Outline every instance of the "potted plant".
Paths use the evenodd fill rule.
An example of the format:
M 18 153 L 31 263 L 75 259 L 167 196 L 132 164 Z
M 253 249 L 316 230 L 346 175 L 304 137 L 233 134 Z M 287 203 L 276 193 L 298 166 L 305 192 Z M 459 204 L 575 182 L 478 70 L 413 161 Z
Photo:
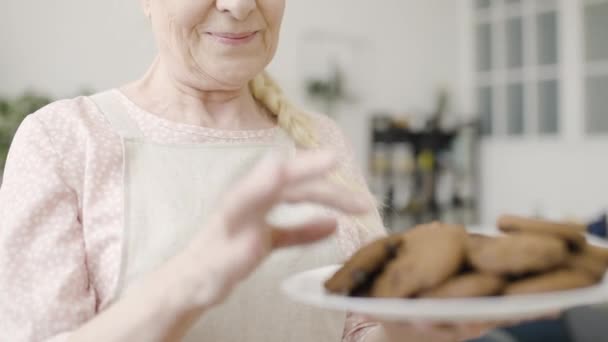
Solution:
M 2 175 L 8 151 L 13 138 L 16 131 L 22 121 L 28 114 L 32 113 L 51 102 L 49 97 L 33 92 L 27 92 L 22 95 L 15 98 L 4 98 L 0 97 L 0 180 Z

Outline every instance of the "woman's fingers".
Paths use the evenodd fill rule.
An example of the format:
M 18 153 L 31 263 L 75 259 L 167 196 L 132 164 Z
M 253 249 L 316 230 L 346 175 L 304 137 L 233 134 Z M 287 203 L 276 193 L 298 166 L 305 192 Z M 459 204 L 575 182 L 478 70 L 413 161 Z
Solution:
M 482 336 L 500 326 L 504 325 L 504 322 L 477 322 L 455 323 L 447 322 L 443 323 L 439 322 L 424 322 L 415 324 L 418 328 L 422 330 L 432 331 L 436 333 L 440 333 L 446 336 L 451 336 L 456 341 L 474 339 Z
M 419 336 L 421 341 L 463 341 L 478 338 L 497 328 L 507 326 L 515 325 L 521 322 L 513 321 L 495 321 L 475 322 L 457 323 L 449 322 L 412 321 L 408 322 L 381 322 L 387 332 L 392 337 L 407 336 L 408 330 L 412 336 Z
M 343 186 L 334 183 L 328 180 L 320 180 L 322 181 L 307 182 L 294 186 L 288 187 L 282 192 L 281 199 L 287 203 L 310 202 L 326 206 L 350 214 L 364 214 L 371 209 L 371 203 L 361 194 L 355 192 Z
M 285 169 L 286 180 L 288 184 L 292 184 L 294 185 L 316 179 L 326 175 L 337 167 L 338 162 L 335 154 L 329 151 L 301 151 L 294 158 L 286 162 Z
M 384 322 L 383 325 L 389 334 L 393 336 L 403 335 L 410 331 L 410 333 L 419 336 L 421 340 L 430 341 L 462 341 L 477 338 L 484 335 L 498 326 L 498 323 L 465 323 L 435 322 L 416 321 L 412 322 L 390 323 Z
M 445 342 L 452 342 L 459 341 L 459 335 L 452 325 L 448 324 L 439 324 L 428 322 L 382 322 L 383 326 L 391 341 L 397 341 L 402 338 L 406 341 L 422 341 Z
M 484 335 L 502 325 L 498 323 L 491 323 L 481 322 L 479 323 L 469 323 L 459 324 L 455 325 L 455 328 L 458 333 L 459 338 L 462 340 L 467 340 L 471 339 L 478 338 Z
M 323 151 L 301 152 L 294 158 L 287 160 L 284 155 L 274 154 L 266 157 L 246 176 L 238 182 L 234 188 L 224 196 L 223 207 L 226 221 L 230 227 L 239 227 L 245 222 L 257 221 L 264 218 L 267 212 L 274 206 L 282 202 L 294 203 L 301 202 L 313 203 L 329 207 L 350 214 L 363 214 L 371 209 L 371 203 L 367 203 L 361 196 L 342 186 L 337 185 L 327 180 L 327 176 L 336 166 L 335 154 Z
M 307 223 L 289 228 L 271 228 L 271 243 L 272 249 L 282 248 L 313 243 L 328 237 L 336 231 L 337 221 L 332 218 L 318 218 Z
M 291 160 L 284 155 L 275 152 L 265 157 L 242 179 L 225 195 L 224 200 L 228 206 L 227 210 L 239 212 L 243 209 L 247 209 L 251 212 L 256 212 L 262 215 L 279 202 L 281 192 L 287 188 L 309 181 L 324 178 L 336 165 L 335 156 L 328 152 L 303 152 Z
M 241 179 L 223 196 L 223 200 L 228 216 L 243 216 L 247 208 L 264 213 L 276 203 L 276 199 L 285 185 L 286 181 L 286 175 L 283 156 L 277 154 L 273 154 L 265 157 L 258 163 L 254 167 L 250 172 Z

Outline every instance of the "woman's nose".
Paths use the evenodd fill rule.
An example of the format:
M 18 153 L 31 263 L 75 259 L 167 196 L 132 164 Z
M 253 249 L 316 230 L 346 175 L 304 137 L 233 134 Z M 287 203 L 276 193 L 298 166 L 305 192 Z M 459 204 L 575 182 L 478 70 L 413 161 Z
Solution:
M 257 6 L 256 0 L 216 0 L 216 6 L 218 10 L 222 12 L 226 12 L 232 15 L 235 19 L 240 20 L 245 20 L 249 15 Z

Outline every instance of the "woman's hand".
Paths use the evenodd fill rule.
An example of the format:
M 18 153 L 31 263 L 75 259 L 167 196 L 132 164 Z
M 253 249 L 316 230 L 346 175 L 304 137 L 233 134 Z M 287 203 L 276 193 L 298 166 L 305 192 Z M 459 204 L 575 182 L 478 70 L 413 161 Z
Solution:
M 501 326 L 510 325 L 504 322 L 500 323 L 496 322 L 464 323 L 440 323 L 418 322 L 383 322 L 382 326 L 389 342 L 402 342 L 417 341 L 440 342 L 457 342 L 464 341 L 480 337 L 492 330 Z
M 399 322 L 381 321 L 384 336 L 374 339 L 368 342 L 404 342 L 417 341 L 440 342 L 456 342 L 465 341 L 481 337 L 491 331 L 498 328 L 513 326 L 526 322 L 532 321 L 534 319 L 525 319 L 527 320 L 494 321 L 458 323 L 450 322 L 443 323 L 425 322 Z M 534 318 L 535 320 L 554 319 L 559 317 L 562 313 L 556 312 Z
M 250 275 L 274 249 L 315 242 L 327 237 L 334 232 L 337 224 L 334 218 L 314 218 L 298 227 L 292 227 L 288 230 L 271 226 L 266 220 L 267 213 L 277 204 L 304 202 L 315 203 L 350 214 L 361 214 L 371 209 L 371 205 L 361 200 L 362 197 L 343 187 L 330 182 L 327 175 L 336 168 L 336 157 L 326 152 L 303 152 L 290 161 L 277 155 L 265 158 L 247 175 L 228 191 L 219 204 L 216 212 L 208 221 L 200 234 L 174 262 L 180 260 L 176 266 L 180 269 L 182 282 L 195 297 L 189 299 L 196 305 L 206 307 L 222 301 L 231 291 L 234 286 Z

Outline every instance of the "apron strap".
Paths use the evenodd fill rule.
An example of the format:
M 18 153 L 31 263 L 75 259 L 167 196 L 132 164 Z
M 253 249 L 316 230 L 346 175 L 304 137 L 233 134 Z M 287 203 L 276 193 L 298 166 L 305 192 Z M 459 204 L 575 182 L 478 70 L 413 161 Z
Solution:
M 121 104 L 113 90 L 110 90 L 89 96 L 98 107 L 101 112 L 108 120 L 113 128 L 124 138 L 142 138 L 143 134 L 134 120 L 128 115 L 124 105 Z

